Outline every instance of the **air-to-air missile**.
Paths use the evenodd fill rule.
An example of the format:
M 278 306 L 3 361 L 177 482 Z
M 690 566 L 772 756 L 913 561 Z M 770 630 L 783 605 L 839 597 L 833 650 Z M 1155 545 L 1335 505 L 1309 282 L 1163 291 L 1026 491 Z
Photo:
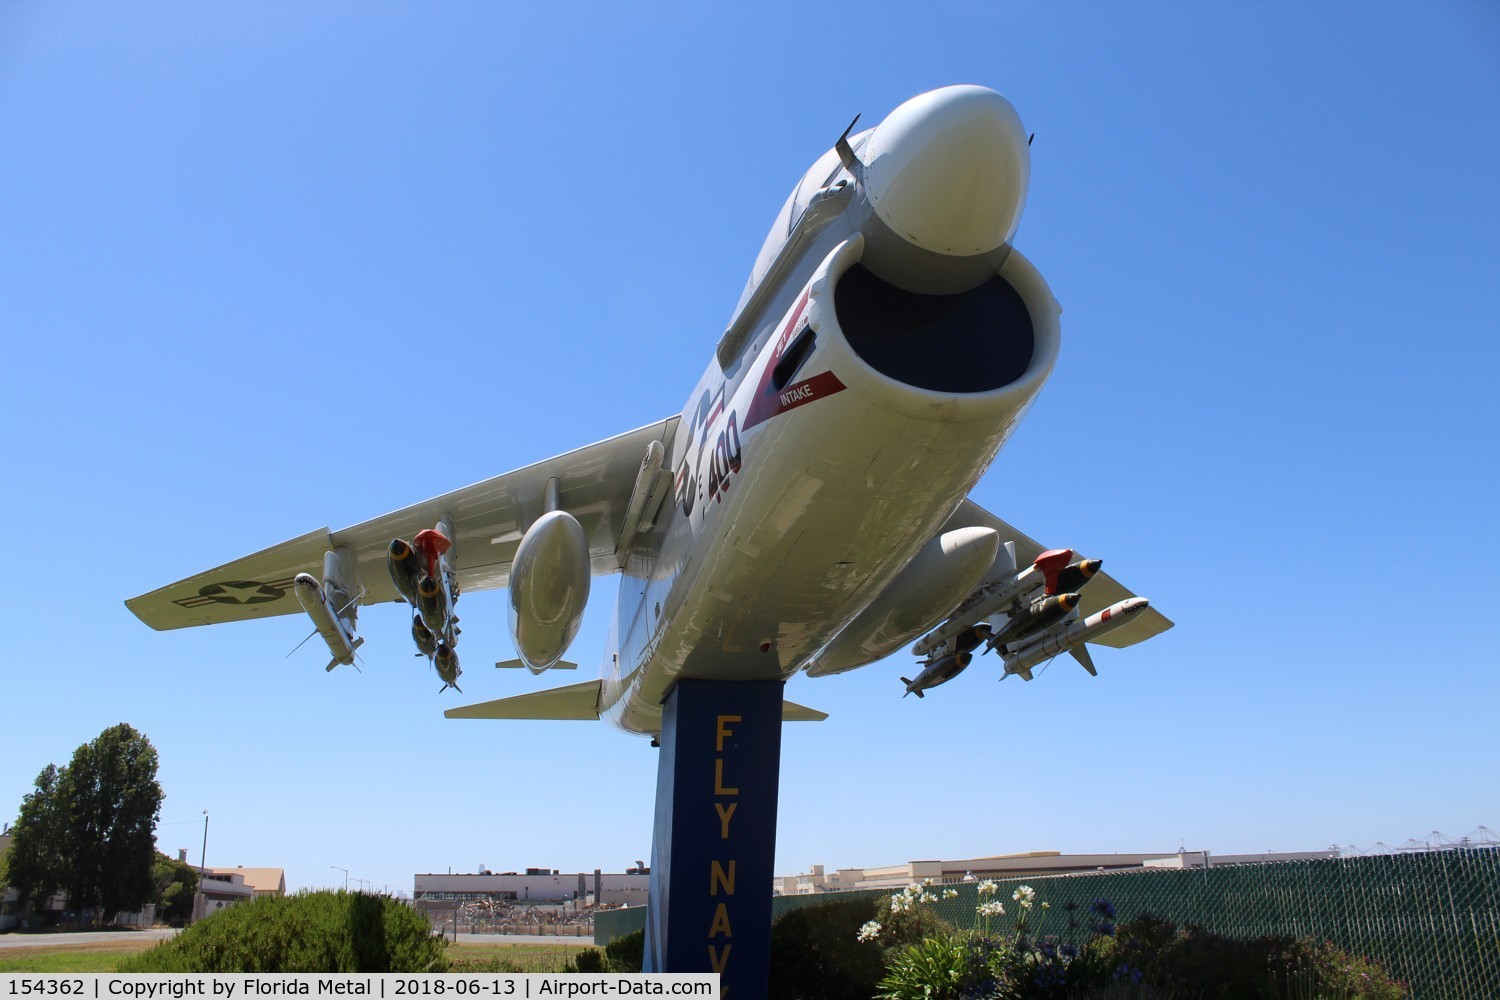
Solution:
M 294 588 L 298 601 L 312 620 L 318 633 L 328 645 L 332 658 L 325 669 L 331 671 L 337 665 L 351 665 L 355 662 L 354 651 L 364 642 L 363 638 L 354 638 L 342 617 L 343 609 L 334 607 L 324 589 L 312 575 L 300 572 L 294 579 Z
M 972 660 L 972 654 L 965 650 L 957 653 L 942 657 L 925 666 L 916 679 L 900 678 L 906 685 L 906 694 L 915 694 L 920 698 L 924 697 L 924 691 L 947 682 L 964 670 Z
M 1031 668 L 1063 652 L 1072 652 L 1088 670 L 1092 666 L 1082 645 L 1127 623 L 1150 605 L 1146 598 L 1132 597 L 1116 603 L 1063 630 L 1038 637 L 1003 656 L 1004 676 L 1018 674 L 1028 681 L 1032 679 Z

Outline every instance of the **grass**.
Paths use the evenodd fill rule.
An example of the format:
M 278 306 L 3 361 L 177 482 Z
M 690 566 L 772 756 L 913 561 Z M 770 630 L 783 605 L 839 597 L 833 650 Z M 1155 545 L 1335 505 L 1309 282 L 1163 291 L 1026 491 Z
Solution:
M 514 971 L 546 973 L 559 972 L 581 951 L 589 950 L 594 946 L 585 939 L 576 944 L 516 944 L 450 945 L 446 952 L 454 972 L 490 971 L 503 965 L 508 970 L 512 965 L 516 967 Z
M 152 939 L 145 939 L 138 942 L 123 942 L 116 940 L 95 945 L 86 943 L 51 945 L 44 944 L 19 946 L 0 949 L 0 972 L 113 972 L 123 959 L 160 943 Z
M 0 972 L 114 972 L 123 959 L 156 944 L 155 940 L 143 940 L 138 943 L 115 941 L 101 944 L 31 945 L 0 949 Z M 485 971 L 503 964 L 507 969 L 514 965 L 517 971 L 548 973 L 560 971 L 579 952 L 593 947 L 585 938 L 574 944 L 514 944 L 450 945 L 445 952 L 457 972 Z

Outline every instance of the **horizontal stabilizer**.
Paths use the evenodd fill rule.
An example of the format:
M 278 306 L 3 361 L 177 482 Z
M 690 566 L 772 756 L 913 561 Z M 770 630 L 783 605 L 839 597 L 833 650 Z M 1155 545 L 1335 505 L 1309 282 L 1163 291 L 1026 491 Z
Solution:
M 825 720 L 829 715 L 826 713 L 784 700 L 782 722 L 817 722 Z
M 448 718 L 479 719 L 578 720 L 597 720 L 599 699 L 602 681 L 596 680 L 450 709 L 443 714 Z
M 495 664 L 495 668 L 506 669 L 520 669 L 526 666 L 522 660 L 518 659 L 512 659 L 510 660 L 500 661 Z M 554 670 L 570 670 L 577 669 L 578 664 L 573 662 L 563 660 L 559 660 L 547 669 Z

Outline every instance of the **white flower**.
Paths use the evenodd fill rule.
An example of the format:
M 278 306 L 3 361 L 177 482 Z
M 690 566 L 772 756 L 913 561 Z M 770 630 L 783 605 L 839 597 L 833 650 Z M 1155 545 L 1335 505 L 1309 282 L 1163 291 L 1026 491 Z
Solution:
M 871 920 L 862 925 L 857 935 L 857 940 L 861 942 L 870 941 L 876 939 L 879 935 L 882 929 L 881 924 L 876 921 Z
M 980 883 L 977 890 L 980 896 L 990 895 L 995 893 L 999 890 L 997 884 L 992 880 L 987 879 Z
M 1003 915 L 1004 911 L 1003 904 L 996 900 L 980 904 L 977 908 L 976 913 L 982 917 L 987 917 Z
M 1022 885 L 1014 891 L 1012 896 L 1013 900 L 1018 902 L 1022 909 L 1031 910 L 1035 896 L 1035 890 L 1028 885 Z
M 948 899 L 955 898 L 959 895 L 958 890 L 950 888 L 942 890 L 942 899 Z
M 930 886 L 934 884 L 934 879 L 930 877 L 923 879 L 922 886 Z

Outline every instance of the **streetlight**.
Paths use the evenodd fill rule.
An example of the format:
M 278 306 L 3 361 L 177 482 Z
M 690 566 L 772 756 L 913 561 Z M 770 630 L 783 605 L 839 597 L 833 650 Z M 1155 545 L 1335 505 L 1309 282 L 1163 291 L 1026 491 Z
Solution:
M 358 883 L 360 883 L 364 891 L 368 892 L 371 884 L 370 880 L 356 877 L 352 880 Z
M 333 864 L 330 868 L 340 870 L 344 873 L 344 891 L 348 892 L 349 870 Z

